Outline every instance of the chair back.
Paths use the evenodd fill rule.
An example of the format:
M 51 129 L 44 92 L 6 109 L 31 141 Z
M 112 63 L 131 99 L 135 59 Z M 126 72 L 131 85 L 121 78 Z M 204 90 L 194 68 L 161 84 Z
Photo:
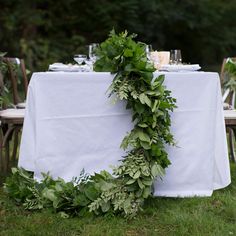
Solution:
M 228 87 L 226 90 L 223 89 L 223 102 L 226 102 L 234 108 L 236 108 L 236 91 L 232 90 L 231 91 Z M 220 73 L 220 77 L 222 88 L 223 88 L 223 83 L 224 85 L 226 75 L 225 70 L 225 68 L 226 62 L 228 58 L 224 58 L 222 64 Z M 234 61 L 236 61 L 236 57 L 229 57 Z
M 13 104 L 16 105 L 22 102 L 26 99 L 28 86 L 28 81 L 26 71 L 25 64 L 23 59 L 15 58 L 10 58 L 6 57 L 2 60 L 6 63 L 8 71 L 8 78 L 10 82 L 12 91 L 12 96 Z M 19 83 L 22 84 L 23 88 L 23 99 L 21 99 L 21 98 L 18 87 L 19 87 Z M 20 75 L 19 77 L 18 69 L 19 69 Z

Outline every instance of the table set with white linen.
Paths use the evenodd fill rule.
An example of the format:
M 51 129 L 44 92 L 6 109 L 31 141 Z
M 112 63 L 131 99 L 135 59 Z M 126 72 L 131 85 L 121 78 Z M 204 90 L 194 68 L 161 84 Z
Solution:
M 79 175 L 82 170 L 90 174 L 104 170 L 112 171 L 111 166 L 118 165 L 120 160 L 126 153 L 119 147 L 124 136 L 132 129 L 131 111 L 125 109 L 125 102 L 118 101 L 114 105 L 114 97 L 108 98 L 107 90 L 115 76 L 105 72 L 42 72 L 33 74 L 29 85 L 24 124 L 20 149 L 19 166 L 33 172 L 36 179 L 41 180 L 41 172 L 48 173 L 54 178 L 60 177 L 68 181 Z M 218 74 L 211 72 L 186 72 L 154 72 L 154 78 L 161 74 L 166 74 L 164 83 L 171 92 L 171 96 L 177 99 L 177 107 L 171 115 L 172 124 L 171 129 L 176 142 L 176 146 L 166 146 L 171 164 L 167 169 L 164 178 L 155 180 L 153 196 L 185 197 L 194 196 L 211 196 L 213 190 L 223 188 L 230 184 L 230 174 L 222 102 L 220 82 Z

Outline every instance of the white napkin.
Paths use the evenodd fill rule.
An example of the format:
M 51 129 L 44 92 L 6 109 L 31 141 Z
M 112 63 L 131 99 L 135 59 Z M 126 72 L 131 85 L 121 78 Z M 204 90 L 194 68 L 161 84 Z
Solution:
M 76 65 L 68 64 L 58 63 L 54 63 L 50 65 L 49 66 L 49 70 L 52 71 L 56 71 L 73 72 L 87 72 L 91 71 L 91 68 L 87 65 Z
M 158 69 L 161 70 L 172 72 L 187 71 L 196 71 L 202 68 L 198 65 L 200 64 L 185 65 L 179 64 L 180 65 L 176 64 L 178 65 L 163 65 Z

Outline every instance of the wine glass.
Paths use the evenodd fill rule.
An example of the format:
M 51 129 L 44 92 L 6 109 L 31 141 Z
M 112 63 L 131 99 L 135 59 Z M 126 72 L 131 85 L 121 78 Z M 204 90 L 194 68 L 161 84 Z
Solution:
M 83 65 L 81 64 L 84 63 L 86 61 L 87 57 L 87 55 L 83 54 L 77 54 L 75 56 L 74 54 L 74 59 L 79 65 Z
M 97 58 L 96 52 L 99 46 L 99 44 L 97 43 L 93 43 L 89 45 L 89 58 L 94 64 Z
M 151 62 L 151 52 L 153 51 L 152 46 L 153 45 L 148 44 L 150 45 L 146 45 L 145 48 L 146 56 L 149 62 L 150 60 Z
M 174 50 L 170 50 L 170 64 L 181 64 L 182 62 L 181 50 L 176 49 Z

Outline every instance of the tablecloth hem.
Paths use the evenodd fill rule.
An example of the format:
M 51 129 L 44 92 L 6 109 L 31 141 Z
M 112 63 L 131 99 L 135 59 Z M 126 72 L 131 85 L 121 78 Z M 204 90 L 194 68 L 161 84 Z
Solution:
M 172 191 L 162 191 L 154 192 L 153 196 L 154 195 L 156 197 L 176 197 L 180 198 L 191 197 L 210 197 L 212 195 L 213 191 L 214 190 L 204 190 L 200 191 L 182 191 L 178 192 Z
M 231 184 L 231 180 L 230 179 L 227 183 L 223 184 L 220 185 L 215 183 L 213 187 L 214 190 L 217 190 L 222 189 L 230 185 Z

